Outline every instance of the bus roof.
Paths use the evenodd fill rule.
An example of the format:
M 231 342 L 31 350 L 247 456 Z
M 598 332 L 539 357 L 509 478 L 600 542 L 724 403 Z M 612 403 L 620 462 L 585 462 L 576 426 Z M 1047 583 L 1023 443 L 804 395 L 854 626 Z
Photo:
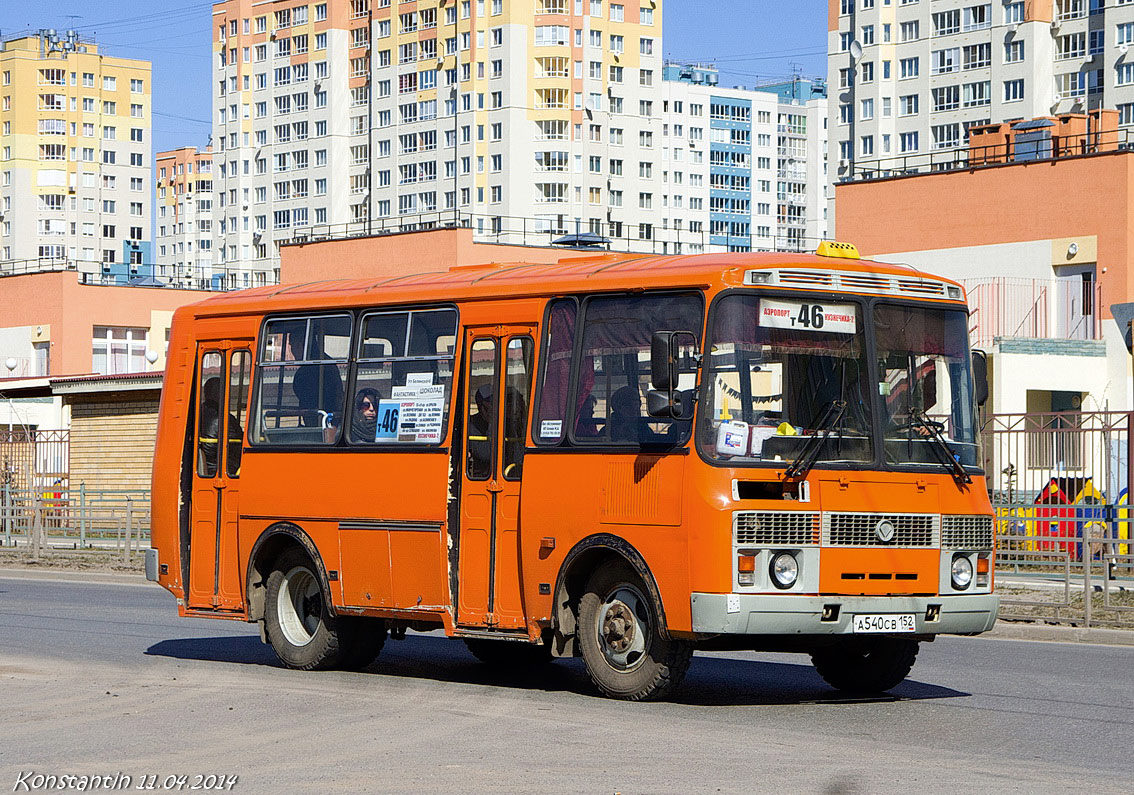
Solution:
M 542 264 L 517 262 L 454 266 L 448 270 L 381 278 L 327 280 L 260 287 L 220 294 L 189 306 L 196 316 L 256 314 L 318 307 L 325 308 L 531 296 L 624 290 L 706 287 L 732 287 L 755 283 L 771 287 L 767 282 L 752 282 L 750 271 L 776 271 L 778 287 L 869 294 L 899 293 L 911 297 L 900 285 L 911 286 L 914 297 L 961 300 L 946 293 L 945 285 L 961 286 L 951 280 L 925 273 L 910 266 L 865 260 L 783 253 L 723 253 L 655 256 L 604 252 L 563 258 L 556 263 Z M 871 275 L 896 278 L 863 278 Z

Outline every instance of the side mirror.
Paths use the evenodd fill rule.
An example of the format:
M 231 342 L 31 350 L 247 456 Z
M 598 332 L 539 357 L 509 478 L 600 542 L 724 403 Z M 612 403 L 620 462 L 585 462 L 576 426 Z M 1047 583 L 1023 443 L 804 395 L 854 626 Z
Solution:
M 696 352 L 697 336 L 690 331 L 656 331 L 651 338 L 651 388 L 647 394 L 647 411 L 651 417 L 682 419 L 692 418 L 693 406 L 693 391 L 682 392 L 677 389 L 680 375 L 679 358 L 679 347 L 683 338 L 687 338 L 686 345 L 694 350 L 693 361 L 699 360 Z
M 664 391 L 670 390 L 677 384 L 677 365 L 675 353 L 674 337 L 677 332 L 661 331 L 655 331 L 651 339 L 651 385 L 655 390 Z
M 984 405 L 987 401 L 989 395 L 987 354 L 983 351 L 975 348 L 972 352 L 972 363 L 975 394 L 975 398 L 978 405 Z

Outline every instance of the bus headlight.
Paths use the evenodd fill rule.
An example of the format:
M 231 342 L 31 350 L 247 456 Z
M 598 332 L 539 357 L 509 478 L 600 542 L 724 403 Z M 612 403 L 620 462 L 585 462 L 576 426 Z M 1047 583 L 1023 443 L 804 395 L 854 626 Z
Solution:
M 784 589 L 790 588 L 795 584 L 798 577 L 798 563 L 794 554 L 787 552 L 781 552 L 774 555 L 770 563 L 770 575 L 773 583 L 777 588 Z
M 956 590 L 965 590 L 970 586 L 973 576 L 973 569 L 972 564 L 968 557 L 964 555 L 958 554 L 953 557 L 951 568 L 952 587 Z

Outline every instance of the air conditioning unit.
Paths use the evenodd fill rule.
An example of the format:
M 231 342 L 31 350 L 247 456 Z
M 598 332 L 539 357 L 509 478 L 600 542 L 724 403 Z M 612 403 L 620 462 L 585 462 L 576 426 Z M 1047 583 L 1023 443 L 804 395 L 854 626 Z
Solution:
M 849 167 L 850 163 L 849 159 L 839 159 L 839 168 L 845 168 Z
M 1052 98 L 1053 104 L 1058 104 L 1063 98 L 1059 92 L 1054 93 Z
M 1019 31 L 1019 23 L 1014 23 L 1009 26 L 1009 33 L 1014 34 Z
M 1124 44 L 1119 45 L 1118 49 L 1121 54 L 1125 55 L 1129 49 L 1129 45 L 1124 43 Z

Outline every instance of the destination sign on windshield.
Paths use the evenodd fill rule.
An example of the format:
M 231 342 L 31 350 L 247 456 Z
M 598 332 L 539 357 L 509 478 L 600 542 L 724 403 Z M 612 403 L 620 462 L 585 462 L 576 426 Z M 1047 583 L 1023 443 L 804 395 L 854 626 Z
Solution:
M 857 320 L 855 305 L 761 298 L 759 306 L 759 318 L 758 325 L 762 327 L 789 329 L 803 331 L 854 334 L 857 330 Z

